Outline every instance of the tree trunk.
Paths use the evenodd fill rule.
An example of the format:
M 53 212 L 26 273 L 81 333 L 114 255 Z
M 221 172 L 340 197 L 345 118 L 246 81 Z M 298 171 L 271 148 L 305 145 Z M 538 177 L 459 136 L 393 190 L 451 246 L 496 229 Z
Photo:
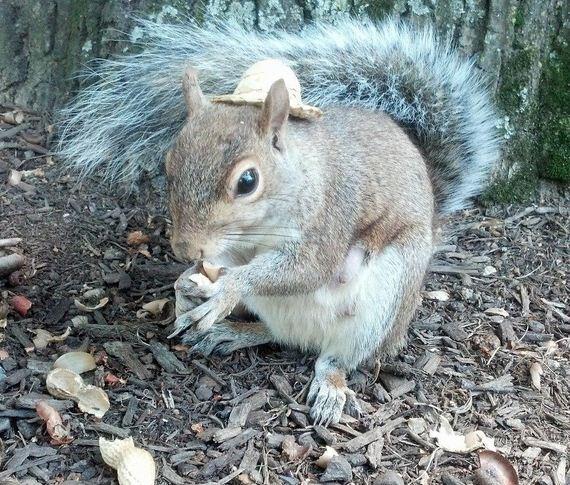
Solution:
M 128 41 L 137 39 L 139 32 L 129 16 L 133 14 L 148 16 L 164 21 L 190 16 L 204 21 L 223 14 L 236 18 L 248 28 L 270 31 L 278 27 L 294 30 L 311 21 L 322 20 L 334 21 L 350 15 L 380 18 L 388 14 L 422 23 L 433 23 L 442 35 L 450 37 L 462 52 L 474 59 L 487 74 L 501 113 L 500 123 L 502 134 L 507 140 L 505 154 L 500 172 L 509 178 L 498 187 L 494 194 L 512 199 L 522 195 L 533 186 L 537 172 L 568 182 L 570 173 L 568 150 L 570 124 L 569 101 L 569 8 L 566 0 L 346 0 L 146 0 L 3 0 L 0 4 L 0 93 L 0 102 L 17 104 L 49 112 L 65 101 L 80 85 L 80 79 L 75 76 L 89 59 L 107 56 L 132 49 Z

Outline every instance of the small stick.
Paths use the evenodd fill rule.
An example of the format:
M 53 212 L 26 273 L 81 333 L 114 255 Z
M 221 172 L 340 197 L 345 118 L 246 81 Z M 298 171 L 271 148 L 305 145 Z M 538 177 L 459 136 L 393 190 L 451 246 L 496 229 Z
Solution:
M 226 382 L 213 371 L 203 364 L 197 360 L 192 360 L 192 364 L 193 364 L 197 367 L 203 372 L 210 377 L 219 384 L 223 386 L 226 386 Z
M 9 138 L 14 136 L 20 132 L 28 128 L 30 124 L 24 123 L 21 124 L 7 130 L 1 131 L 0 132 L 0 139 Z

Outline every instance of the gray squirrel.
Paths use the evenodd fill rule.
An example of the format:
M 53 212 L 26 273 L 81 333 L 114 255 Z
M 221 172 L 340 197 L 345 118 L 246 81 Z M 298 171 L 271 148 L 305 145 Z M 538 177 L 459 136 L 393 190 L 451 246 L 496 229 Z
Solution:
M 417 29 L 392 19 L 379 24 L 352 20 L 335 25 L 314 25 L 298 33 L 253 34 L 235 26 L 141 22 L 146 39 L 143 52 L 100 64 L 93 81 L 64 111 L 60 131 L 60 153 L 68 163 L 86 175 L 97 171 L 111 178 L 135 178 L 145 171 L 166 170 L 174 252 L 184 260 L 205 259 L 223 267 L 217 281 L 199 286 L 189 277 L 198 270 L 193 266 L 176 281 L 177 329 L 186 330 L 183 339 L 201 353 L 226 353 L 272 341 L 316 353 L 315 375 L 307 397 L 313 421 L 325 424 L 338 422 L 343 411 L 358 416 L 359 403 L 346 383 L 346 375 L 370 358 L 396 355 L 403 347 L 435 243 L 441 217 L 468 205 L 470 199 L 481 192 L 500 153 L 493 108 L 481 76 L 470 62 L 461 59 L 448 43 L 439 41 L 430 29 Z M 214 104 L 205 95 L 231 92 L 248 66 L 268 57 L 285 61 L 299 77 L 305 101 L 323 109 L 323 118 L 309 122 L 290 117 L 290 96 L 283 81 L 274 82 L 261 107 Z M 238 323 L 224 318 L 241 305 L 260 320 Z M 195 296 L 206 300 L 196 307 Z

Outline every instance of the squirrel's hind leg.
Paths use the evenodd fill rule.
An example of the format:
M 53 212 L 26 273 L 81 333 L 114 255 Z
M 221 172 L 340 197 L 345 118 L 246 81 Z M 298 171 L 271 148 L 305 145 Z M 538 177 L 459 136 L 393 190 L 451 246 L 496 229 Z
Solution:
M 227 355 L 241 349 L 265 344 L 271 342 L 271 337 L 266 327 L 261 322 L 238 322 L 224 321 L 214 325 L 207 330 L 202 332 L 191 330 L 186 332 L 183 338 L 183 343 L 193 346 L 191 350 L 206 356 L 214 353 L 220 355 Z
M 334 358 L 320 356 L 315 363 L 315 375 L 310 387 L 306 402 L 311 406 L 310 415 L 313 421 L 317 425 L 323 425 L 327 426 L 332 423 L 338 423 L 341 417 L 343 410 L 348 414 L 355 417 L 360 417 L 361 410 L 354 392 L 348 388 L 346 381 L 346 371 L 336 362 Z

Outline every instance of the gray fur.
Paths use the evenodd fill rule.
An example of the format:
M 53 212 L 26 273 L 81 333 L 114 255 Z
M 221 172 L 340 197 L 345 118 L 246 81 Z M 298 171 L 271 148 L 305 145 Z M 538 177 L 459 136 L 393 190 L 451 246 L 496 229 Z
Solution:
M 494 113 L 482 79 L 471 62 L 461 60 L 448 43 L 440 42 L 430 29 L 417 30 L 393 19 L 379 24 L 348 20 L 337 25 L 315 25 L 295 34 L 280 32 L 271 35 L 248 32 L 235 24 L 201 26 L 191 22 L 173 25 L 140 20 L 145 40 L 143 53 L 103 61 L 87 75 L 89 84 L 61 114 L 59 151 L 69 166 L 78 168 L 84 176 L 98 171 L 113 179 L 134 180 L 145 170 L 153 172 L 162 169 L 165 155 L 174 137 L 182 127 L 186 115 L 181 86 L 183 68 L 189 64 L 198 70 L 202 88 L 208 94 L 223 94 L 232 92 L 243 72 L 254 62 L 269 57 L 286 60 L 296 72 L 301 82 L 305 102 L 324 108 L 334 105 L 347 105 L 385 111 L 411 131 L 426 155 L 430 165 L 440 214 L 463 208 L 470 198 L 481 192 L 499 155 Z

